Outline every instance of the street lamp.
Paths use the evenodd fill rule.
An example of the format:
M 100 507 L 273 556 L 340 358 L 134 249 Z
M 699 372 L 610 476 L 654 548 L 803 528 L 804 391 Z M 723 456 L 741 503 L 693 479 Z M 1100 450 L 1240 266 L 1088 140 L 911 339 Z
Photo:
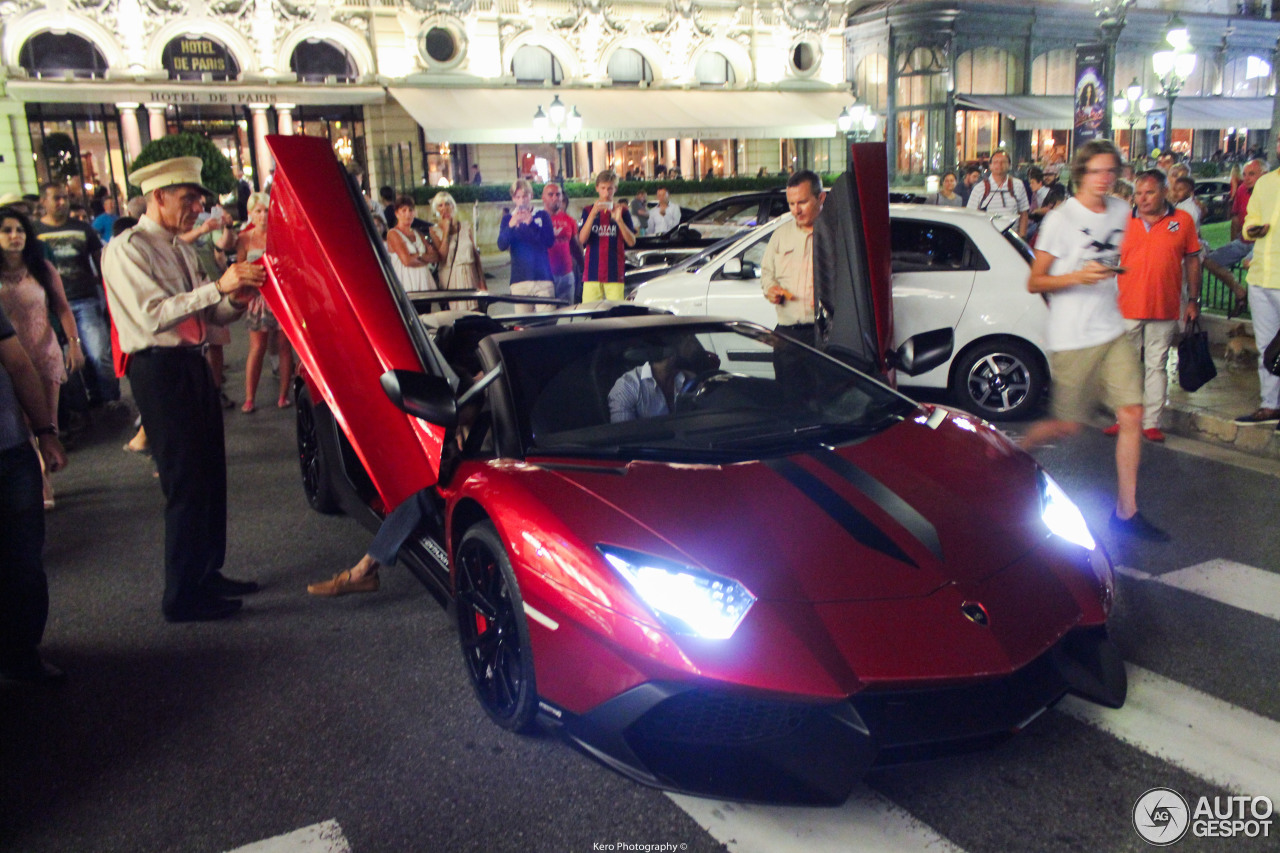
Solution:
M 1172 148 L 1172 137 L 1173 127 L 1172 118 L 1174 102 L 1187 80 L 1194 71 L 1197 59 L 1189 40 L 1189 36 L 1186 26 L 1175 13 L 1165 39 L 1172 49 L 1155 52 L 1152 57 L 1153 67 L 1160 81 L 1160 90 L 1158 94 L 1167 101 L 1166 127 L 1169 138 L 1168 148 Z
M 1115 95 L 1115 82 L 1116 47 L 1120 34 L 1123 29 L 1128 8 L 1133 4 L 1134 0 L 1091 0 L 1095 15 L 1099 20 L 1099 26 L 1105 51 L 1106 77 L 1104 83 L 1107 88 L 1107 93 Z M 1108 117 L 1103 137 L 1110 136 L 1110 122 Z
M 1136 77 L 1125 90 L 1124 95 L 1114 99 L 1113 106 L 1116 118 L 1127 123 L 1129 130 L 1128 159 L 1131 163 L 1134 158 L 1134 126 L 1154 107 L 1154 100 L 1145 94 L 1142 86 Z
M 875 113 L 866 105 L 855 102 L 841 111 L 836 121 L 839 130 L 845 135 L 846 143 L 846 166 L 850 166 L 851 158 L 851 143 L 858 141 L 865 141 L 876 127 L 878 119 Z
M 533 118 L 534 128 L 545 142 L 549 129 L 555 128 L 555 143 L 558 154 L 560 183 L 564 182 L 564 170 L 565 166 L 564 145 L 566 132 L 570 140 L 574 140 L 582 128 L 583 120 L 576 107 L 567 107 L 556 94 L 545 113 L 540 104 Z

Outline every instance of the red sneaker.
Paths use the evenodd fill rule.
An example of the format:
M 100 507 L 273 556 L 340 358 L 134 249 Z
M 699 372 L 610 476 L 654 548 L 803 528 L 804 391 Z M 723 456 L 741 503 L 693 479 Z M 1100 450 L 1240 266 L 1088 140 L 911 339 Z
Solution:
M 1149 428 L 1143 430 L 1142 433 L 1143 437 L 1148 440 L 1154 442 L 1164 442 L 1166 438 L 1165 434 L 1158 428 Z
M 1114 437 L 1118 435 L 1120 428 L 1118 423 L 1115 423 L 1103 430 L 1103 434 L 1110 437 Z

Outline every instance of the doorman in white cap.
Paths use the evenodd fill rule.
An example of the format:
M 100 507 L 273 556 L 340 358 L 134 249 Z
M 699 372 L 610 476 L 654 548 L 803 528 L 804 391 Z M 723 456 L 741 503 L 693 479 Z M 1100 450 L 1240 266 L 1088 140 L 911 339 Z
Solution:
M 202 159 L 193 156 L 164 160 L 134 171 L 129 181 L 140 187 L 148 203 L 138 224 L 109 243 L 103 259 L 103 270 L 112 317 L 127 364 L 126 370 L 156 464 L 166 504 L 164 617 L 171 622 L 206 621 L 228 617 L 241 607 L 239 596 L 258 590 L 256 582 L 231 580 L 222 574 L 226 540 L 226 471 L 223 421 L 219 393 L 203 353 L 208 325 L 225 325 L 238 319 L 265 276 L 262 265 L 237 262 L 214 283 L 203 276 L 193 247 L 178 238 L 192 228 L 209 192 L 201 183 Z

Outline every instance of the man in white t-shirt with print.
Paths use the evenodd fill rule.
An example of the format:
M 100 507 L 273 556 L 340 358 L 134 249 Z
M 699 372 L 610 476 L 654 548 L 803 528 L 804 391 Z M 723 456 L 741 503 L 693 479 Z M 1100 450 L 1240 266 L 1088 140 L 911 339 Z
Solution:
M 1041 225 L 1028 284 L 1029 292 L 1046 294 L 1049 306 L 1046 340 L 1053 380 L 1052 417 L 1032 424 L 1023 442 L 1028 449 L 1078 433 L 1082 425 L 1092 420 L 1100 403 L 1114 411 L 1119 428 L 1116 451 L 1118 488 L 1116 506 L 1109 523 L 1114 531 L 1152 541 L 1167 541 L 1169 536 L 1138 513 L 1136 494 L 1141 448 L 1141 423 L 1143 411 L 1143 375 L 1138 353 L 1125 337 L 1125 324 L 1118 305 L 1117 272 L 1121 245 L 1132 211 L 1126 203 L 1110 195 L 1122 163 L 1118 150 L 1108 140 L 1094 140 L 1079 148 L 1072 163 L 1072 179 L 1078 193 L 1048 214 Z
M 966 205 L 968 209 L 991 213 L 1004 213 L 1018 216 L 1018 236 L 1025 236 L 1028 222 L 1029 205 L 1024 184 L 1009 175 L 1010 163 L 1009 155 L 1001 148 L 992 153 L 990 161 L 990 176 L 974 183 Z

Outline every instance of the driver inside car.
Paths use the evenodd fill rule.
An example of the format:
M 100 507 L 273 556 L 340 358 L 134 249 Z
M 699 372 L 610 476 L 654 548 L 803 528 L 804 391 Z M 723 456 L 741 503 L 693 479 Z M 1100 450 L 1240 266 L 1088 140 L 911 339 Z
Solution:
M 616 380 L 608 396 L 611 423 L 616 423 L 670 414 L 675 408 L 676 400 L 694 387 L 699 374 L 719 367 L 719 357 L 706 350 L 694 335 L 684 335 L 675 340 L 668 340 L 646 347 L 648 358 L 643 364 L 626 372 Z

